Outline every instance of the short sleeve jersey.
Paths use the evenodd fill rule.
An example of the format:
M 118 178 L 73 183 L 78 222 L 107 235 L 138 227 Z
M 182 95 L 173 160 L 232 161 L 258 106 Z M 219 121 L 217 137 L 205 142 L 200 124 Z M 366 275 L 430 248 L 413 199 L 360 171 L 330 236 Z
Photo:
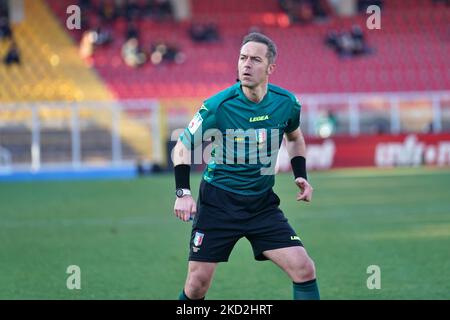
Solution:
M 193 150 L 208 138 L 212 140 L 211 156 L 203 174 L 204 180 L 222 189 L 244 195 L 258 195 L 272 188 L 274 184 L 274 168 L 279 148 L 282 141 L 283 133 L 289 133 L 299 128 L 301 104 L 291 92 L 269 83 L 267 92 L 262 101 L 256 103 L 248 99 L 243 92 L 240 83 L 236 84 L 207 99 L 200 108 L 179 138 L 188 149 Z

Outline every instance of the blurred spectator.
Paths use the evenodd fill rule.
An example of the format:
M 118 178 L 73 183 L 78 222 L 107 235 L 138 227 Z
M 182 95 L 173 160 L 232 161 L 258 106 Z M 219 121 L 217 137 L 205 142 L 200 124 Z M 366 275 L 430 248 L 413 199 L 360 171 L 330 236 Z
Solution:
M 101 0 L 98 9 L 99 15 L 102 19 L 104 21 L 109 24 L 113 22 L 117 17 L 119 13 L 117 9 L 117 5 L 115 1 L 113 0 Z
M 371 5 L 375 5 L 381 8 L 383 7 L 383 0 L 358 0 L 358 11 L 362 13 L 366 13 L 367 7 Z
M 316 123 L 316 131 L 318 135 L 322 138 L 327 138 L 335 134 L 337 130 L 338 123 L 337 118 L 333 111 L 331 110 L 326 110 L 322 112 L 322 113 L 319 117 Z
M 153 0 L 153 6 L 154 8 L 155 16 L 158 20 L 163 19 L 165 19 L 171 17 L 173 12 L 170 0 Z
M 307 23 L 313 21 L 314 16 L 313 15 L 313 11 L 311 5 L 309 1 L 305 1 L 297 0 L 296 3 L 294 15 L 294 20 L 293 22 L 303 23 Z
M 113 34 L 111 30 L 110 32 L 110 29 L 106 27 L 98 26 L 94 31 L 94 44 L 97 46 L 104 46 L 110 44 L 113 40 Z
M 137 25 L 135 21 L 130 21 L 127 26 L 127 29 L 125 37 L 127 40 L 131 38 L 135 38 L 139 39 L 139 30 Z
M 435 127 L 433 120 L 431 121 L 425 126 L 424 131 L 426 133 L 435 133 L 436 130 Z
M 91 9 L 91 0 L 78 0 L 78 6 L 80 7 L 81 11 L 83 11 Z
M 12 31 L 10 27 L 8 18 L 7 16 L 4 16 L 0 17 L 0 40 L 3 39 L 11 39 L 12 37 Z
M 21 61 L 20 60 L 20 52 L 14 39 L 12 39 L 10 45 L 9 49 L 4 58 L 4 63 L 8 66 L 13 65 L 11 64 L 16 64 L 20 65 Z
M 138 20 L 145 16 L 160 20 L 171 17 L 173 12 L 171 2 L 170 0 L 100 0 L 96 1 L 88 0 L 78 0 L 78 4 L 83 12 L 88 12 L 89 14 L 82 14 L 82 20 L 91 19 L 100 20 L 103 27 L 104 26 L 111 26 L 119 18 L 123 18 L 128 22 Z M 90 21 L 83 21 L 82 26 L 83 30 L 86 30 L 88 25 L 97 25 L 98 20 L 94 22 Z
M 354 53 L 354 45 L 353 40 L 350 34 L 346 32 L 344 32 L 338 37 L 337 42 L 337 51 L 340 57 L 351 57 Z
M 291 22 L 294 23 L 308 23 L 314 21 L 319 21 L 323 20 L 327 18 L 329 9 L 326 1 L 322 0 L 279 0 L 279 4 L 283 11 L 288 15 Z
M 331 10 L 329 7 L 328 2 L 325 0 L 318 0 L 316 1 L 311 1 L 311 3 L 313 14 L 315 20 L 318 21 L 326 20 Z
M 8 5 L 8 1 L 6 0 L 0 0 L 0 18 L 4 17 L 8 18 L 9 14 Z
M 77 33 L 78 32 L 79 32 L 77 35 L 78 40 L 81 40 L 82 35 L 85 31 L 89 30 L 91 25 L 91 21 L 90 16 L 89 18 L 87 14 L 81 14 L 80 20 L 81 24 L 80 29 L 75 29 L 70 31 Z M 81 10 L 83 10 L 82 8 Z M 89 10 L 88 8 L 87 10 Z
M 326 45 L 334 49 L 337 45 L 339 35 L 337 31 L 336 30 L 332 30 L 327 33 L 325 41 Z
M 279 0 L 281 8 L 285 11 L 289 18 L 292 23 L 304 23 L 312 21 L 313 18 L 312 9 L 309 5 L 309 1 L 297 0 Z
M 121 17 L 126 18 L 127 13 L 126 2 L 128 0 L 112 0 L 115 4 L 115 8 L 116 16 L 117 18 Z
M 133 20 L 134 20 L 140 17 L 141 11 L 141 9 L 138 4 L 136 0 L 127 0 L 125 7 L 126 13 L 126 17 L 128 21 Z
M 334 30 L 328 32 L 325 39 L 325 44 L 330 47 L 333 48 L 340 57 L 352 57 L 372 53 L 372 49 L 367 46 L 365 39 L 364 34 L 360 26 L 354 25 L 349 33 L 344 31 L 340 33 Z
M 164 62 L 169 63 L 175 63 L 180 64 L 185 61 L 185 54 L 180 51 L 175 45 L 168 44 L 163 42 L 159 42 L 152 45 L 150 61 L 155 65 L 163 64 Z
M 370 51 L 366 44 L 363 32 L 360 26 L 358 25 L 353 25 L 350 33 L 352 41 L 353 41 L 353 54 L 356 55 L 368 53 Z
M 450 0 L 432 0 L 434 4 L 440 4 L 438 3 L 444 4 L 448 6 L 450 5 Z
M 126 41 L 122 47 L 122 56 L 126 64 L 131 67 L 137 67 L 141 66 L 145 63 L 147 59 L 146 55 L 141 49 L 137 38 L 131 38 Z
M 212 23 L 206 24 L 201 24 L 195 23 L 190 27 L 189 32 L 191 39 L 195 42 L 203 42 L 208 43 L 215 42 L 219 41 L 219 36 L 218 31 L 216 25 Z
M 388 120 L 384 118 L 375 118 L 372 123 L 372 132 L 375 134 L 381 135 L 384 134 L 389 134 L 391 129 L 389 128 L 391 127 L 390 124 L 389 120 Z
M 95 51 L 96 46 L 105 46 L 109 44 L 113 41 L 113 34 L 109 27 L 102 26 L 95 22 L 98 26 L 95 29 L 89 28 L 85 31 L 83 33 L 81 37 L 79 51 L 81 57 L 86 60 L 90 64 L 92 63 L 91 59 Z
M 92 56 L 94 52 L 94 45 L 96 40 L 96 36 L 94 31 L 90 30 L 88 30 L 83 33 L 80 43 L 80 50 L 79 48 L 80 56 L 84 59 L 90 59 Z
M 161 0 L 145 0 L 143 10 L 144 15 L 149 17 L 154 18 L 157 20 L 163 20 L 172 16 L 173 12 L 172 7 L 170 0 L 169 1 Z

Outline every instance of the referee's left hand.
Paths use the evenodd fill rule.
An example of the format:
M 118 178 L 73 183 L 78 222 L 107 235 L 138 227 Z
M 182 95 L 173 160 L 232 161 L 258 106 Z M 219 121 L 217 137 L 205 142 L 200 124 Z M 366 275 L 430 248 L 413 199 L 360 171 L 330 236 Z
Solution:
M 296 185 L 300 188 L 300 192 L 297 193 L 297 201 L 301 201 L 310 202 L 312 199 L 313 189 L 306 179 L 300 177 L 296 179 L 295 180 Z

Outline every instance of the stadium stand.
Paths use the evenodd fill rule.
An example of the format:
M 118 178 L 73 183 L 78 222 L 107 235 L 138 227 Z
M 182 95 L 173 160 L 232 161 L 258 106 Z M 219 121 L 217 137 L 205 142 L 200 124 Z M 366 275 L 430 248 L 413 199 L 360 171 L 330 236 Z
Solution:
M 156 21 L 144 18 L 139 21 L 140 41 L 146 46 L 157 40 L 176 42 L 186 55 L 186 60 L 183 64 L 155 66 L 149 63 L 137 70 L 131 69 L 125 65 L 120 56 L 120 48 L 123 43 L 127 23 L 124 18 L 117 19 L 113 24 L 114 40 L 110 46 L 98 48 L 93 56 L 93 64 L 107 84 L 120 98 L 167 97 L 205 97 L 234 82 L 232 76 L 236 61 L 235 49 L 243 35 L 255 26 L 272 37 L 278 44 L 280 51 L 278 70 L 273 77 L 273 82 L 298 93 L 361 92 L 443 90 L 450 79 L 448 52 L 450 43 L 446 35 L 450 16 L 449 9 L 442 4 L 435 4 L 430 0 L 386 1 L 382 16 L 382 30 L 365 31 L 367 41 L 374 50 L 373 54 L 349 61 L 340 59 L 330 50 L 324 50 L 324 37 L 328 31 L 349 29 L 354 25 L 365 26 L 367 15 L 361 14 L 351 18 L 332 17 L 326 24 L 291 25 L 286 15 L 280 8 L 277 1 L 252 0 L 243 2 L 238 0 L 221 1 L 195 0 L 193 4 L 193 23 L 215 23 L 221 35 L 221 41 L 205 44 L 198 44 L 191 41 L 188 33 L 189 23 L 181 23 L 170 20 Z M 70 1 L 47 0 L 62 22 L 67 16 L 64 10 Z
M 13 66 L 9 68 L 0 65 L 0 78 L 9 80 L 1 88 L 0 100 L 4 102 L 33 101 L 74 101 L 86 100 L 103 101 L 112 100 L 112 96 L 95 73 L 89 70 L 80 59 L 76 48 L 70 39 L 41 1 L 25 1 L 25 11 L 34 13 L 28 15 L 23 23 L 13 25 L 12 29 L 14 37 L 20 49 L 23 62 L 22 66 Z M 1 44 L 0 55 L 7 50 L 8 42 L 4 40 Z
M 9 79 L 0 85 L 0 102 L 6 103 L 31 102 L 39 104 L 39 116 L 42 121 L 48 121 L 64 119 L 70 119 L 71 109 L 48 109 L 42 101 L 68 102 L 79 101 L 113 102 L 115 98 L 114 92 L 108 89 L 95 71 L 89 68 L 83 60 L 79 58 L 78 48 L 43 1 L 25 1 L 25 11 L 29 13 L 23 23 L 13 25 L 12 31 L 21 53 L 22 64 L 10 66 L 0 65 L 0 79 Z M 152 138 L 146 127 L 127 116 L 126 112 L 122 112 L 119 131 L 124 144 L 124 150 L 128 150 L 131 155 L 151 159 Z M 96 134 L 85 141 L 96 141 L 95 135 L 100 133 L 107 136 L 111 129 L 111 111 L 88 107 L 81 110 L 80 115 L 82 119 L 93 120 L 90 124 Z M 11 122 L 27 124 L 31 118 L 31 110 L 15 110 L 2 109 L 0 113 L 0 121 L 6 124 Z M 14 148 L 7 130 L 19 130 L 1 127 L 2 145 Z M 0 41 L 0 56 L 4 55 L 8 48 L 8 41 Z M 22 156 L 14 157 L 14 161 L 27 160 L 31 151 L 27 150 Z M 67 132 L 53 130 L 55 135 L 64 136 Z M 53 153 L 54 161 L 62 160 Z M 44 135 L 42 141 L 45 145 L 47 140 Z M 31 144 L 28 139 L 25 146 Z M 29 133 L 22 133 L 29 137 Z M 64 143 L 60 142 L 59 147 Z

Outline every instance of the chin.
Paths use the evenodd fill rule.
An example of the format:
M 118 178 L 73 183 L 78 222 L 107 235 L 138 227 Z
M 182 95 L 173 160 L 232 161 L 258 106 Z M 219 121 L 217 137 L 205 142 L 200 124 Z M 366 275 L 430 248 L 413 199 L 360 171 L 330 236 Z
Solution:
M 242 86 L 250 88 L 254 88 L 255 86 L 256 85 L 252 82 L 247 80 L 241 80 L 241 84 Z

